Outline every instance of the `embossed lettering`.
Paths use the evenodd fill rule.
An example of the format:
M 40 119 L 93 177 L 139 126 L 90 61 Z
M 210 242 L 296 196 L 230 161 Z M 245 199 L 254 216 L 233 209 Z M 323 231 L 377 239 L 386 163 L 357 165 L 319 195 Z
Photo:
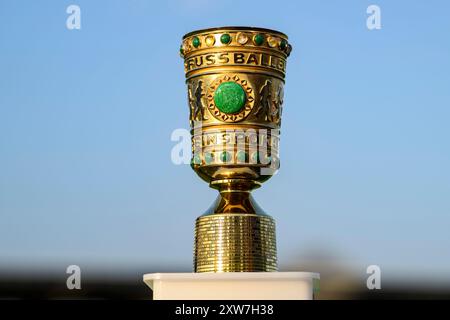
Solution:
M 253 64 L 257 65 L 259 64 L 256 54 L 251 53 L 251 55 L 250 53 L 247 59 L 246 64 Z
M 215 63 L 215 56 L 213 55 L 207 55 L 205 58 L 207 66 L 208 65 L 210 65 Z
M 209 66 L 225 64 L 234 64 L 254 66 L 261 66 L 273 68 L 284 72 L 286 67 L 284 59 L 280 57 L 262 53 L 233 52 L 235 53 L 222 53 L 208 54 L 196 56 L 186 60 L 185 65 L 186 72 Z
M 219 61 L 220 63 L 224 63 L 224 64 L 229 62 L 229 60 L 228 53 L 221 53 L 219 56 Z
M 245 62 L 244 58 L 244 54 L 242 53 L 235 53 L 234 56 L 234 63 L 243 63 Z

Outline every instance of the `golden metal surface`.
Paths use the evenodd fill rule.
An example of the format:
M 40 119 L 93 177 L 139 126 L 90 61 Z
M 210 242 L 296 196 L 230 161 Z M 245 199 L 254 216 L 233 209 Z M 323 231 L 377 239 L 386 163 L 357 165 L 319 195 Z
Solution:
M 204 216 L 198 218 L 196 222 L 195 236 L 194 269 L 195 272 L 241 272 L 264 271 L 277 271 L 275 228 L 275 222 L 271 217 L 252 214 L 244 214 L 224 213 Z
M 204 180 L 220 192 L 215 202 L 196 222 L 194 256 L 194 271 L 202 272 L 276 271 L 277 267 L 275 232 L 275 222 L 254 201 L 250 192 L 269 179 L 279 167 L 279 129 L 281 125 L 286 60 L 292 48 L 286 35 L 277 31 L 260 28 L 236 27 L 225 27 L 200 30 L 189 33 L 183 37 L 180 53 L 184 59 L 192 139 L 192 168 Z

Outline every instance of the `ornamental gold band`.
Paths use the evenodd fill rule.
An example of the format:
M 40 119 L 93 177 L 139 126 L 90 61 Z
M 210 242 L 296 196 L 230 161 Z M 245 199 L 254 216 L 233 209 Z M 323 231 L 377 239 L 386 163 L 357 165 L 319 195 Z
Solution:
M 251 195 L 251 191 L 270 178 L 279 167 L 278 145 L 283 102 L 286 61 L 291 49 L 287 36 L 277 31 L 259 28 L 235 27 L 225 27 L 195 31 L 184 35 L 179 54 L 184 58 L 192 141 L 192 155 L 191 166 L 196 173 L 213 188 L 220 191 L 216 201 L 203 215 L 197 218 L 195 227 L 194 272 L 250 272 L 277 271 L 277 262 L 275 221 L 258 206 Z

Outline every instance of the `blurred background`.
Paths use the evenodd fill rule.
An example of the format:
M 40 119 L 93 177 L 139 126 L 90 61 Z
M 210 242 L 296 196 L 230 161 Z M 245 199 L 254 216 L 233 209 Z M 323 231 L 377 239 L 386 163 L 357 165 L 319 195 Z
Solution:
M 254 194 L 257 201 L 277 222 L 278 259 L 281 271 L 312 271 L 322 273 L 319 298 L 450 298 L 450 89 L 450 41 L 448 37 L 450 4 L 445 1 L 263 1 L 230 1 L 183 0 L 159 2 L 141 0 L 63 1 L 1 0 L 0 5 L 0 298 L 151 298 L 151 292 L 142 282 L 142 273 L 161 272 L 192 272 L 193 222 L 213 201 L 217 195 L 186 165 L 174 165 L 170 153 L 176 142 L 170 140 L 172 130 L 189 127 L 182 58 L 178 54 L 182 36 L 191 30 L 228 25 L 258 26 L 286 32 L 294 49 L 288 60 L 281 142 L 281 170 Z M 67 266 L 78 265 L 81 269 L 81 290 L 67 290 Z M 74 4 L 81 9 L 81 30 L 66 28 L 67 6 Z M 368 290 L 366 268 L 376 264 L 381 270 L 381 290 Z M 381 9 L 381 29 L 369 30 L 366 25 L 368 6 L 374 4 Z

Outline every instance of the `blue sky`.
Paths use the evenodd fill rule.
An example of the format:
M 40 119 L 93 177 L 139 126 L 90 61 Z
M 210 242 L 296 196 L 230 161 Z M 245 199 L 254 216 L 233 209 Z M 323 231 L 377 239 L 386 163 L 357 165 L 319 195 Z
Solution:
M 0 2 L 0 267 L 47 268 L 71 264 L 100 268 L 145 267 L 152 271 L 157 267 L 175 266 L 191 271 L 194 220 L 211 204 L 216 195 L 187 165 L 172 165 L 170 135 L 175 128 L 188 128 L 188 110 L 182 61 L 178 55 L 181 35 L 195 29 L 228 25 L 247 25 L 277 29 L 289 35 L 294 50 L 288 60 L 281 143 L 281 171 L 254 194 L 256 200 L 277 222 L 279 260 L 282 268 L 310 251 L 332 251 L 362 271 L 369 264 L 378 264 L 385 273 L 393 275 L 427 273 L 450 275 L 450 125 L 450 40 L 450 5 L 445 1 L 348 1 L 344 2 L 330 1 L 142 1 L 8 1 Z M 372 3 L 381 7 L 382 30 L 369 31 L 366 27 L 366 9 Z M 66 9 L 72 3 L 81 7 L 81 30 L 67 30 Z

